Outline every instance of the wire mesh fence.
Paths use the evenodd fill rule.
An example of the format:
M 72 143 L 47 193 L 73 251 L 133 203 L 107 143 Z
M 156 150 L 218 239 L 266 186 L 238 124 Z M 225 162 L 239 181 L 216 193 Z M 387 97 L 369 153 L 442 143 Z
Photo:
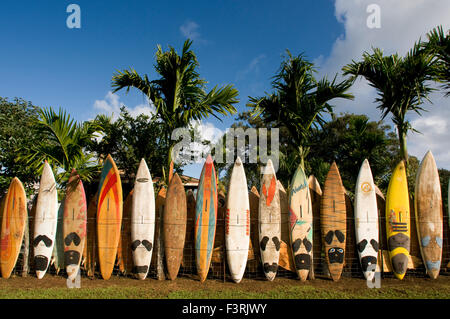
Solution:
M 223 194 L 219 194 L 215 242 L 207 280 L 231 281 L 225 244 L 226 200 Z M 258 210 L 259 196 L 253 188 L 249 193 L 250 211 L 250 243 L 248 251 L 248 258 L 244 278 L 254 280 L 266 280 L 261 261 L 258 228 Z M 121 238 L 119 244 L 116 262 L 113 272 L 113 276 L 136 277 L 133 263 L 131 243 L 131 199 L 129 195 L 124 202 L 124 211 L 122 221 Z M 195 240 L 194 236 L 195 220 L 195 197 L 192 191 L 187 191 L 187 217 L 186 234 L 183 252 L 183 257 L 178 276 L 198 280 L 195 256 Z M 98 260 L 96 260 L 96 207 L 95 194 L 91 194 L 88 208 L 87 235 L 81 268 L 81 276 L 101 279 Z M 355 221 L 352 201 L 346 195 L 346 237 L 345 256 L 342 277 L 364 278 L 359 259 L 355 237 Z M 320 225 L 320 194 L 311 190 L 313 214 L 313 250 L 312 271 L 309 278 L 329 278 Z M 297 279 L 291 252 L 289 236 L 289 219 L 287 207 L 287 193 L 280 190 L 282 214 L 280 257 L 277 277 Z M 161 245 L 161 219 L 164 208 L 164 194 L 160 193 L 156 200 L 156 209 L 155 234 L 152 258 L 148 273 L 147 278 L 158 279 L 168 278 L 164 274 L 165 262 L 163 255 L 156 253 Z M 378 194 L 378 203 L 379 217 L 378 221 L 379 231 L 378 269 L 381 273 L 382 278 L 393 278 L 388 255 L 384 199 Z M 32 202 L 28 222 L 28 228 L 14 272 L 15 275 L 25 276 L 29 274 L 34 275 L 32 238 L 34 221 Z M 427 277 L 420 251 L 413 201 L 410 206 L 411 212 L 411 237 L 410 258 L 406 276 L 419 277 Z M 443 214 L 443 235 L 442 258 L 440 275 L 449 275 L 448 265 L 450 261 L 449 240 L 449 215 Z M 57 268 L 53 258 L 52 263 L 48 268 L 47 273 L 60 276 L 66 276 L 64 265 L 59 264 Z

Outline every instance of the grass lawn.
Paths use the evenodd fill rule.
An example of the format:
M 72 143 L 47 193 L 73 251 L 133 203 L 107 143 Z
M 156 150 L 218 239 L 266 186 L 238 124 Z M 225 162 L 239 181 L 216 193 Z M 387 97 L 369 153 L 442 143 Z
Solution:
M 82 278 L 80 288 L 67 289 L 65 277 L 48 275 L 39 281 L 36 277 L 0 279 L 0 298 L 5 299 L 136 299 L 337 299 L 352 299 L 359 298 L 382 299 L 450 299 L 450 277 L 441 276 L 436 280 L 425 278 L 406 278 L 402 281 L 392 278 L 382 279 L 380 288 L 368 288 L 364 280 L 357 278 L 342 278 L 338 283 L 327 279 L 318 279 L 304 283 L 294 279 L 276 278 L 274 282 L 268 282 L 263 280 L 245 279 L 239 284 L 217 280 L 208 280 L 203 284 L 193 278 L 179 278 L 174 281 L 158 281 L 154 279 L 148 279 L 141 281 L 135 279 L 122 277 L 114 277 L 109 280 Z

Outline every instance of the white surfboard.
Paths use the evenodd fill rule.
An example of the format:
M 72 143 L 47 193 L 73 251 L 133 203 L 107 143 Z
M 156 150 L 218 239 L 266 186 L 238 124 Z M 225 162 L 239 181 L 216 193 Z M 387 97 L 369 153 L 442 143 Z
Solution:
M 43 171 L 41 177 L 36 209 L 34 225 L 34 236 L 33 240 L 34 252 L 34 261 L 37 278 L 39 279 L 43 278 L 48 268 L 54 245 L 57 226 L 57 218 L 58 206 L 56 182 L 53 173 L 49 164 L 45 160 Z
M 259 224 L 259 238 L 261 259 L 266 278 L 270 281 L 274 280 L 277 272 L 279 259 L 281 240 L 281 214 L 280 197 L 278 189 L 275 171 L 271 160 L 269 159 L 263 173 L 261 180 L 261 187 L 259 201 L 259 216 L 258 220 Z
M 228 264 L 232 279 L 237 283 L 241 281 L 245 270 L 248 256 L 250 235 L 250 213 L 247 183 L 245 173 L 241 159 L 237 156 L 232 172 L 229 184 L 227 203 L 225 230 L 225 239 L 227 258 Z
M 369 280 L 373 279 L 376 269 L 379 246 L 379 235 L 378 214 L 375 187 L 369 163 L 367 159 L 365 159 L 360 169 L 356 184 L 355 195 L 355 234 L 358 252 L 362 269 L 365 277 Z
M 136 176 L 132 200 L 131 227 L 131 246 L 135 273 L 137 273 L 138 278 L 142 280 L 146 278 L 150 265 L 154 243 L 155 223 L 155 199 L 152 178 L 147 165 L 144 159 L 142 159 L 139 166 Z

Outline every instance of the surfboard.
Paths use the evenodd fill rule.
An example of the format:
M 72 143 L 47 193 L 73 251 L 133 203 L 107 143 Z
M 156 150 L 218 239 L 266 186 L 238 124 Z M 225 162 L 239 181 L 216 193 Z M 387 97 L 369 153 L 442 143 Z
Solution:
M 47 271 L 52 253 L 55 240 L 57 225 L 57 216 L 58 206 L 56 182 L 50 166 L 47 161 L 45 161 L 40 181 L 40 184 L 36 206 L 36 212 L 34 226 L 34 236 L 33 240 L 34 252 L 34 262 L 36 274 L 38 279 L 42 279 Z
M 342 273 L 345 255 L 346 233 L 346 206 L 344 189 L 338 168 L 334 161 L 330 168 L 325 181 L 321 203 L 321 224 L 322 236 L 324 244 L 326 261 L 332 280 L 337 282 L 340 278 Z
M 308 177 L 308 182 L 311 198 L 312 207 L 313 215 L 313 229 L 320 230 L 313 233 L 313 238 L 312 261 L 312 265 L 309 274 L 309 279 L 314 280 L 315 278 L 316 267 L 321 267 L 315 264 L 315 256 L 321 256 L 322 250 L 322 245 L 320 219 L 320 210 L 322 194 L 322 189 L 318 180 L 313 174 Z
M 195 214 L 196 201 L 194 193 L 190 188 L 186 193 L 187 211 L 187 218 L 186 233 L 184 250 L 183 254 L 183 258 L 182 267 L 190 271 L 193 271 L 195 267 L 195 254 L 194 243 L 195 241 L 194 236 Z
M 254 265 L 252 265 L 255 270 L 261 265 L 261 261 L 259 245 L 259 193 L 256 187 L 253 185 L 248 195 L 249 199 L 250 215 L 250 229 L 252 230 L 250 233 L 250 241 L 253 251 L 253 257 L 255 261 Z
M 269 159 L 262 175 L 261 180 L 261 185 L 259 203 L 259 238 L 261 259 L 265 276 L 269 281 L 273 281 L 276 275 L 278 269 L 281 240 L 281 211 L 280 196 L 277 184 L 276 174 L 271 160 Z
M 306 281 L 312 264 L 313 232 L 313 215 L 310 191 L 309 190 L 308 180 L 301 165 L 299 165 L 294 174 L 291 183 L 291 188 L 289 194 L 289 214 L 290 236 L 291 247 L 294 259 L 294 263 L 297 274 L 301 281 Z
M 166 278 L 164 267 L 164 259 L 163 226 L 163 221 L 164 209 L 166 202 L 166 196 L 167 190 L 163 185 L 159 191 L 155 200 L 156 215 L 155 234 L 155 252 L 152 256 L 152 260 L 151 265 L 154 265 L 156 272 L 156 276 L 157 280 L 165 280 Z
M 2 220 L 0 242 L 0 264 L 1 274 L 4 279 L 9 278 L 16 264 L 20 251 L 24 235 L 26 222 L 28 217 L 27 210 L 27 200 L 25 190 L 20 180 L 16 177 L 12 179 L 10 186 L 9 186 L 2 212 Z
M 155 197 L 152 178 L 146 162 L 142 158 L 136 176 L 132 200 L 131 227 L 131 248 L 133 256 L 134 269 L 137 274 L 139 279 L 144 280 L 148 273 L 151 261 L 154 243 L 155 225 Z
M 247 183 L 243 164 L 239 156 L 237 157 L 232 170 L 228 188 L 226 214 L 225 221 L 225 241 L 228 267 L 233 281 L 237 283 L 241 281 L 244 274 L 248 258 L 250 237 L 250 209 L 248 195 Z
M 423 259 L 426 270 L 428 274 L 432 279 L 436 279 L 439 274 L 442 257 L 443 237 L 443 218 L 441 190 L 438 170 L 432 152 L 428 151 L 424 157 L 419 167 L 416 178 L 415 191 L 415 208 L 416 226 L 421 254 Z
M 388 244 L 389 256 L 394 274 L 400 280 L 404 278 L 408 265 L 408 259 L 410 248 L 410 211 L 408 191 L 406 172 L 404 162 L 402 160 L 393 171 L 389 184 L 386 197 L 386 233 Z
M 366 158 L 361 166 L 356 183 L 355 194 L 355 235 L 360 262 L 364 276 L 368 280 L 373 280 L 376 269 L 379 247 L 378 211 L 375 187 L 371 170 L 368 160 Z
M 214 243 L 217 218 L 217 179 L 212 157 L 209 154 L 202 169 L 198 186 L 196 201 L 195 239 L 196 263 L 197 271 L 201 282 L 205 281 L 209 270 Z
M 66 195 L 64 203 L 63 228 L 64 248 L 64 263 L 69 280 L 75 280 L 80 268 L 81 257 L 83 252 L 87 233 L 87 205 L 85 191 L 81 180 L 75 169 L 73 169 L 66 188 Z
M 52 258 L 50 264 L 54 266 L 57 276 L 60 270 L 64 267 L 64 249 L 63 228 L 63 224 L 64 206 L 65 196 L 62 201 L 58 202 L 57 225 L 55 239 L 55 243 L 53 247 Z
M 120 235 L 123 209 L 122 186 L 118 168 L 110 155 L 108 155 L 105 161 L 100 177 L 98 190 L 97 209 L 97 229 L 98 257 L 101 275 L 104 280 L 110 279 L 114 267 Z
M 118 246 L 117 255 L 117 259 L 116 263 L 119 267 L 119 271 L 123 274 L 131 274 L 133 271 L 133 259 L 131 245 L 131 220 L 132 206 L 133 190 L 131 190 L 126 197 L 123 203 L 123 211 L 122 218 L 121 233 Z
M 187 220 L 187 204 L 185 188 L 178 174 L 176 172 L 172 178 L 167 189 L 166 202 L 164 210 L 163 225 L 164 247 L 164 251 L 166 258 L 166 265 L 169 279 L 175 280 L 178 274 L 182 260 L 186 234 Z
M 83 260 L 81 264 L 84 268 L 88 277 L 92 278 L 94 275 L 97 255 L 96 236 L 96 223 L 97 207 L 97 203 L 98 193 L 96 192 L 91 198 L 88 205 L 87 216 L 87 233 L 85 245 L 83 253 Z

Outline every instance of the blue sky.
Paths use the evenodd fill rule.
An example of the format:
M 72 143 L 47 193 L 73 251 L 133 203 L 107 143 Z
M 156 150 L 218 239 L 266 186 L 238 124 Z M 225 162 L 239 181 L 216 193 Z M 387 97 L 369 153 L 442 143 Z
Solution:
M 132 67 L 142 74 L 147 73 L 152 80 L 156 77 L 153 67 L 157 43 L 167 50 L 168 44 L 180 51 L 186 37 L 194 39 L 193 48 L 200 62 L 199 74 L 209 82 L 208 89 L 216 85 L 234 84 L 239 91 L 238 111 L 244 111 L 249 96 L 260 96 L 270 89 L 270 78 L 275 73 L 287 48 L 294 54 L 303 53 L 320 68 L 322 74 L 334 75 L 342 65 L 360 57 L 363 50 L 368 50 L 373 45 L 380 46 L 388 52 L 405 51 L 411 44 L 432 27 L 442 23 L 447 29 L 450 18 L 449 0 L 429 0 L 426 6 L 419 0 L 375 0 L 370 1 L 352 0 L 310 0 L 254 1 L 118 1 L 49 0 L 45 1 L 2 1 L 0 13 L 0 38 L 2 42 L 0 53 L 0 97 L 21 97 L 39 106 L 63 107 L 79 121 L 91 119 L 103 111 L 99 105 L 111 106 L 112 100 L 107 98 L 114 70 Z M 350 111 L 368 114 L 373 120 L 380 117 L 373 103 L 374 92 L 362 84 L 358 88 L 361 97 L 352 105 L 340 103 L 338 111 Z M 132 109 L 146 104 L 144 97 L 136 91 L 118 91 L 115 101 Z M 370 31 L 365 24 L 368 4 L 376 3 L 381 7 L 382 28 Z M 81 7 L 81 29 L 70 29 L 66 26 L 67 6 L 73 2 Z M 223 130 L 234 122 L 234 115 L 220 121 L 208 117 L 205 123 Z M 410 118 L 421 122 L 425 129 L 436 128 L 435 121 L 443 116 L 433 113 L 424 118 Z M 421 159 L 428 142 L 412 138 L 413 148 Z M 438 152 L 438 166 L 450 168 L 450 152 Z M 450 122 L 440 123 L 443 141 Z M 447 100 L 435 97 L 445 111 L 449 109 Z M 201 167 L 195 164 L 187 172 L 195 176 Z M 440 150 L 442 145 L 437 145 L 435 150 Z M 365 105 L 356 107 L 359 102 Z

